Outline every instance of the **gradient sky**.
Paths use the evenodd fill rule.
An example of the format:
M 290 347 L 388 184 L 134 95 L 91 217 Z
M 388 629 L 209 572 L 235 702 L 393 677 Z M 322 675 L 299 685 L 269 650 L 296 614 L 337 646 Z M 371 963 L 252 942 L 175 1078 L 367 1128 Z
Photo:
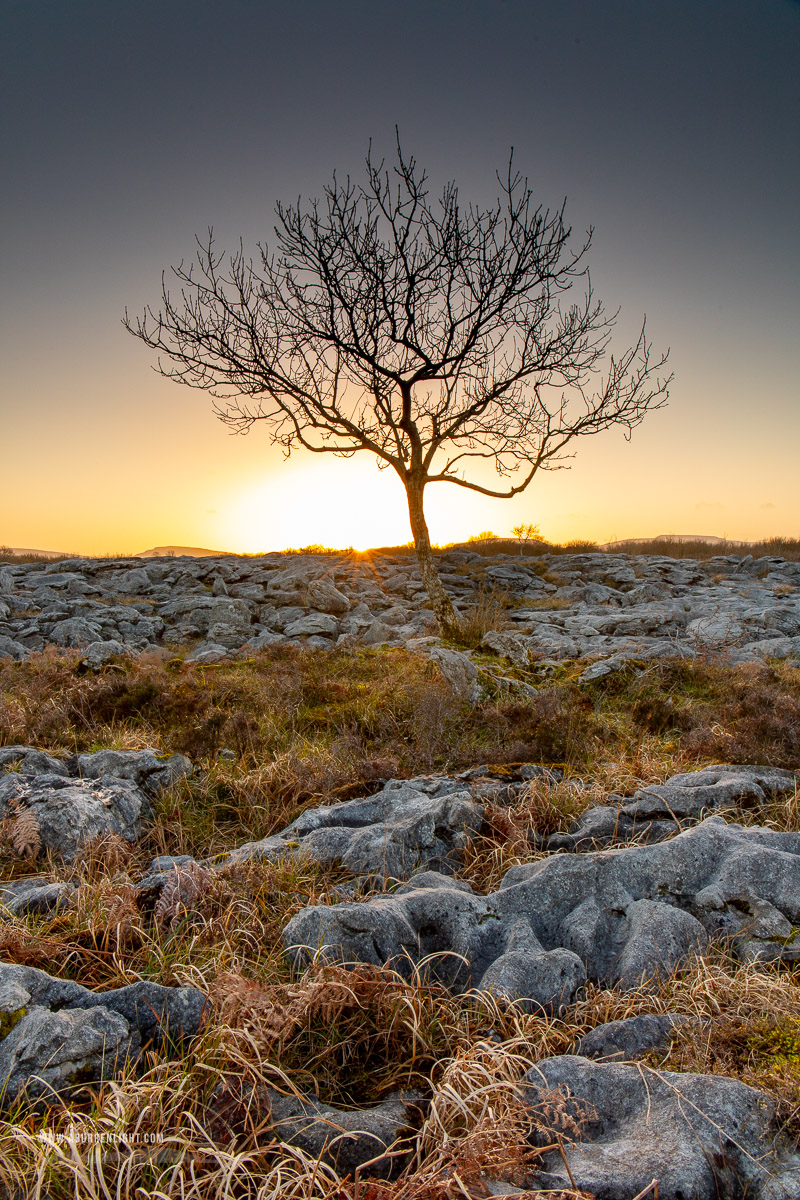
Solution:
M 592 282 L 611 309 L 621 306 L 620 340 L 634 336 L 644 311 L 657 348 L 670 346 L 675 379 L 668 410 L 651 415 L 628 444 L 616 431 L 580 444 L 571 470 L 541 475 L 513 502 L 490 501 L 441 484 L 426 495 L 432 537 L 442 542 L 531 520 L 551 539 L 649 536 L 664 532 L 719 534 L 737 538 L 800 534 L 800 390 L 798 382 L 800 156 L 800 5 L 782 0 L 288 0 L 0 0 L 2 101 L 2 250 L 0 544 L 93 553 L 134 552 L 166 542 L 252 551 L 318 542 L 360 546 L 409 539 L 402 488 L 367 457 L 284 460 L 262 432 L 234 438 L 212 415 L 208 397 L 157 377 L 149 351 L 121 329 L 121 313 L 158 299 L 161 269 L 191 253 L 194 234 L 213 224 L 222 246 L 271 236 L 273 202 L 318 194 L 333 172 L 360 174 L 368 140 L 391 153 L 394 125 L 437 187 L 455 177 L 464 198 L 493 199 L 494 171 L 506 163 L 509 146 L 545 204 L 568 197 L 567 215 L 578 232 L 593 224 Z

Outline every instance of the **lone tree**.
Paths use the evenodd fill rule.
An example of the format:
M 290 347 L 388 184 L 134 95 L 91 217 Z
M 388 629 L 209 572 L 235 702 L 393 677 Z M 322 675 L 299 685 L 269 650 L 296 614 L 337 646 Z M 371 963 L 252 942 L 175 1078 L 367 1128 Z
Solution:
M 452 181 L 435 201 L 414 158 L 404 156 L 399 141 L 391 170 L 368 154 L 364 184 L 333 177 L 321 201 L 276 206 L 275 247 L 259 244 L 257 260 L 246 257 L 242 244 L 231 257 L 217 251 L 211 229 L 190 264 L 171 268 L 178 295 L 163 276 L 160 308 L 123 321 L 127 329 L 160 354 L 158 370 L 167 377 L 211 393 L 217 416 L 239 433 L 262 421 L 287 454 L 294 448 L 345 456 L 365 450 L 397 472 L 406 490 L 411 528 L 422 578 L 442 632 L 457 630 L 459 619 L 436 571 L 423 506 L 426 485 L 443 482 L 492 497 L 512 497 L 525 489 L 538 471 L 560 465 L 572 440 L 620 425 L 628 436 L 649 411 L 664 405 L 670 380 L 660 375 L 667 355 L 654 358 L 643 324 L 635 344 L 618 355 L 609 352 L 615 318 L 593 294 L 585 261 L 592 234 L 574 244 L 564 205 L 552 210 L 536 203 L 527 179 L 508 166 L 493 206 L 462 205 Z M 499 478 L 495 487 L 482 471 L 468 478 L 467 469 L 489 462 Z

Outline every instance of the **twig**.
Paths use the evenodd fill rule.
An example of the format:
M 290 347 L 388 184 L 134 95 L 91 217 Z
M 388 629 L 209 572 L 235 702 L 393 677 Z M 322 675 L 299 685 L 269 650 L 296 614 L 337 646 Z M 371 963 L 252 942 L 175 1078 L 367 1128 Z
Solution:
M 633 1200 L 643 1200 L 652 1190 L 653 1196 L 653 1200 L 658 1200 L 659 1196 L 659 1180 L 655 1178 L 648 1185 L 633 1198 Z
M 558 1133 L 556 1135 L 559 1149 L 572 1189 L 578 1191 L 577 1185 L 571 1170 L 565 1153 L 562 1134 Z

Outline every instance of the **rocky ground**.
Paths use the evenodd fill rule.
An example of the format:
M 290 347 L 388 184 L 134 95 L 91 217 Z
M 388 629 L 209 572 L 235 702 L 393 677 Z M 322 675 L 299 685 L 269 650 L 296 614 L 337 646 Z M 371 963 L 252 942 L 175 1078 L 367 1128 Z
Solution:
M 438 640 L 411 557 L 266 556 L 256 559 L 81 560 L 0 568 L 0 982 L 1 1184 L 10 1196 L 295 1196 L 318 1200 L 436 1200 L 503 1195 L 620 1200 L 795 1200 L 800 1194 L 800 804 L 800 563 L 727 557 L 704 562 L 601 554 L 485 558 L 461 550 L 439 558 L 445 582 L 465 616 L 461 645 Z
M 83 648 L 89 662 L 101 662 L 124 648 L 141 652 L 157 647 L 191 647 L 189 661 L 210 662 L 285 642 L 322 649 L 358 645 L 403 645 L 436 632 L 414 557 L 409 555 L 345 556 L 275 554 L 249 558 L 74 560 L 0 567 L 0 653 L 19 659 L 48 645 Z M 603 554 L 485 557 L 461 549 L 436 556 L 440 573 L 458 608 L 464 611 L 502 593 L 506 628 L 487 632 L 481 648 L 523 668 L 575 661 L 586 665 L 582 676 L 588 681 L 620 668 L 628 660 L 725 650 L 731 663 L 771 658 L 800 660 L 800 564 L 779 559 L 725 556 L 704 561 Z

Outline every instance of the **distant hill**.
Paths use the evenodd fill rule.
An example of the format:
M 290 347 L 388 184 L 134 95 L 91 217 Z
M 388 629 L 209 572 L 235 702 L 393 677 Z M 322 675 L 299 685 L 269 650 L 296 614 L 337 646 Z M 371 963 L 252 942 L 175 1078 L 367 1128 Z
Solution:
M 231 556 L 231 552 L 195 547 L 170 545 L 156 547 L 136 554 L 132 557 L 143 558 L 168 557 L 172 556 L 209 557 Z
M 10 547 L 2 546 L 0 548 L 4 553 L 19 557 L 25 556 L 48 559 L 61 559 L 79 556 L 70 552 L 45 550 L 29 548 Z

